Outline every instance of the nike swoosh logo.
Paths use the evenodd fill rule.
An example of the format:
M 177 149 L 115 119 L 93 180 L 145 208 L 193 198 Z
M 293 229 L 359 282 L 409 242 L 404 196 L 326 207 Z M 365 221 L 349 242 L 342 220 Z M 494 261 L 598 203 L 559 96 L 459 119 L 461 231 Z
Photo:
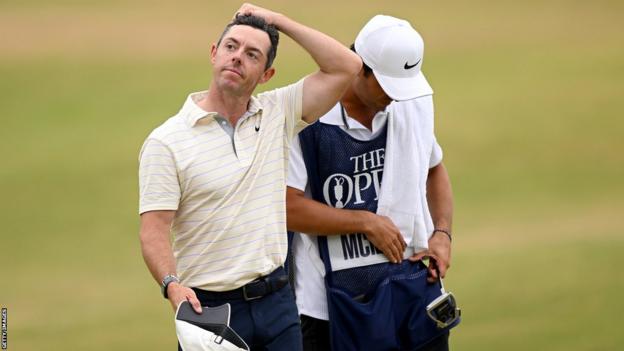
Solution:
M 418 65 L 421 60 L 420 58 L 415 64 L 411 65 L 408 64 L 408 62 L 405 63 L 404 68 L 406 70 L 410 69 Z

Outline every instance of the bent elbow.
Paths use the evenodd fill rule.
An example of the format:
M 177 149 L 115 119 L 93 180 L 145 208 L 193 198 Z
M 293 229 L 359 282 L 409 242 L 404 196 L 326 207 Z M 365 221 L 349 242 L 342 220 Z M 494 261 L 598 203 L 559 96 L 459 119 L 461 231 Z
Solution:
M 348 60 L 349 64 L 349 69 L 348 71 L 351 76 L 354 77 L 360 72 L 363 66 L 363 62 L 359 55 L 358 55 L 352 51 L 349 51 L 350 55 L 350 59 Z

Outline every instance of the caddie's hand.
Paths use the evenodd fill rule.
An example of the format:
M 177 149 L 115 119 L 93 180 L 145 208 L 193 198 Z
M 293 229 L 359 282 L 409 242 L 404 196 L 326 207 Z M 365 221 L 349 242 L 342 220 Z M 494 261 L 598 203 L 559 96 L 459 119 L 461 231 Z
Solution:
M 438 271 L 442 279 L 446 276 L 446 271 L 450 268 L 451 254 L 451 242 L 449 237 L 442 233 L 434 233 L 430 238 L 428 242 L 429 249 L 415 254 L 409 258 L 410 261 L 415 262 L 424 258 L 429 257 L 428 273 L 428 277 L 427 279 L 429 283 L 435 283 L 438 279 Z
M 244 3 L 237 11 L 234 16 L 234 18 L 239 15 L 251 15 L 263 18 L 267 23 L 267 24 L 271 24 L 276 25 L 276 18 L 278 15 L 277 13 L 267 9 L 248 3 Z
M 194 291 L 191 289 L 180 284 L 176 282 L 171 282 L 167 287 L 167 295 L 170 302 L 175 312 L 179 304 L 184 301 L 188 301 L 196 312 L 201 315 L 202 311 L 201 305 Z
M 403 253 L 407 245 L 406 244 L 402 235 L 399 230 L 390 218 L 365 211 L 367 214 L 364 232 L 370 242 L 383 252 L 386 257 L 393 263 L 400 263 L 403 259 Z

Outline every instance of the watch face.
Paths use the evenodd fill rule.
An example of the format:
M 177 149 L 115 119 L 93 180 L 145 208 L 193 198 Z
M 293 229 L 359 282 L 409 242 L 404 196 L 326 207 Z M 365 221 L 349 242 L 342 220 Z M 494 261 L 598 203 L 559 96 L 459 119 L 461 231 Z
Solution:
M 165 286 L 174 281 L 177 282 L 179 282 L 179 278 L 174 275 L 168 275 L 163 278 L 162 285 Z
M 161 285 L 161 289 L 162 295 L 166 298 L 168 298 L 167 293 L 167 288 L 170 283 L 175 282 L 179 282 L 179 280 L 176 276 L 172 275 L 168 275 L 164 277 Z

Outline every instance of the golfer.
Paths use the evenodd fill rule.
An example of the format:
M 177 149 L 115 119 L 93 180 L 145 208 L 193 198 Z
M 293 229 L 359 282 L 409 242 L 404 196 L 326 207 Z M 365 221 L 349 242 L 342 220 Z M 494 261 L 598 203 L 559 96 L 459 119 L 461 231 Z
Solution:
M 293 136 L 332 107 L 361 67 L 361 59 L 334 39 L 276 12 L 244 3 L 211 49 L 212 78 L 208 90 L 190 94 L 177 114 L 166 121 L 148 136 L 140 152 L 139 178 L 141 227 L 140 235 L 143 257 L 150 271 L 174 309 L 183 301 L 189 301 L 197 312 L 201 312 L 200 305 L 208 306 L 231 305 L 231 327 L 252 349 L 273 350 L 301 350 L 300 322 L 292 292 L 283 268 L 287 250 L 285 184 L 290 142 Z M 320 69 L 291 85 L 252 96 L 254 89 L 272 78 L 277 71 L 273 66 L 278 44 L 279 30 L 306 50 Z

